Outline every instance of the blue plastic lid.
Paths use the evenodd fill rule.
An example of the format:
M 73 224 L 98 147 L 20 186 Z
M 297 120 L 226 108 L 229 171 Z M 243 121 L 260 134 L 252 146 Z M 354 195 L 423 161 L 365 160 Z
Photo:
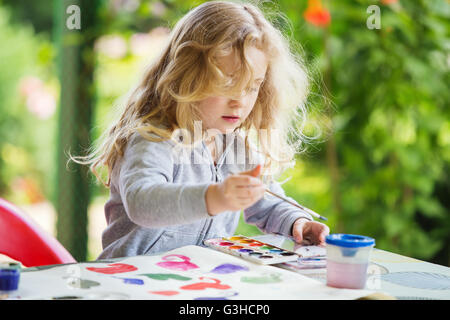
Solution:
M 349 234 L 331 234 L 326 236 L 326 243 L 338 246 L 352 248 L 371 246 L 375 246 L 375 240 L 372 238 L 365 236 Z

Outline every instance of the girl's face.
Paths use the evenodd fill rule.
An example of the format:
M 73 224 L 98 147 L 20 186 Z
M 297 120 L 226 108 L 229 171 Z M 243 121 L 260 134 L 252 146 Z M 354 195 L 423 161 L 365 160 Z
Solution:
M 260 86 L 264 80 L 268 63 L 265 53 L 254 47 L 250 47 L 247 52 L 248 59 L 255 68 L 253 71 L 255 75 L 255 82 L 248 91 L 242 93 L 241 97 L 212 96 L 200 101 L 198 106 L 201 116 L 202 124 L 205 129 L 215 129 L 225 134 L 231 132 L 244 122 L 252 110 L 258 96 Z M 227 56 L 221 58 L 218 62 L 221 69 L 231 76 L 238 66 L 238 58 L 232 53 Z

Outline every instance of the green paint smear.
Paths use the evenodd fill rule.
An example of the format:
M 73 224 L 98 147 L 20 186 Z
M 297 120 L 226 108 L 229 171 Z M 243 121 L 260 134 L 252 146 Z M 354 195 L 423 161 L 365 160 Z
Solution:
M 249 283 L 260 284 L 275 283 L 282 282 L 282 280 L 278 274 L 272 274 L 263 276 L 259 277 L 249 277 L 247 276 L 241 277 L 241 282 L 245 282 Z
M 74 288 L 83 289 L 90 289 L 91 287 L 100 286 L 100 282 L 84 279 L 74 278 L 67 282 L 67 283 L 70 287 Z
M 178 275 L 179 274 L 161 274 L 149 273 L 147 274 L 140 274 L 140 276 L 145 276 L 152 279 L 157 280 L 166 280 L 173 279 L 182 281 L 186 281 L 191 280 L 191 278 Z

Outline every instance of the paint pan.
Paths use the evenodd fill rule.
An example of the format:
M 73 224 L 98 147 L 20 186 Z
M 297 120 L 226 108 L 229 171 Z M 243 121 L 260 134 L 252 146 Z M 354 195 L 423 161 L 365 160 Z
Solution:
M 226 238 L 222 238 L 205 240 L 204 244 L 209 247 L 216 250 L 229 254 L 260 264 L 268 265 L 269 264 L 276 264 L 291 261 L 295 261 L 299 258 L 296 253 L 244 236 L 240 235 Z

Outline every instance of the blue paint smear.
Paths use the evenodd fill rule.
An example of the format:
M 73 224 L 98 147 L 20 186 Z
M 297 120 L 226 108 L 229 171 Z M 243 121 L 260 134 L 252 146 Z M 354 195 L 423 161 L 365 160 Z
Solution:
M 195 298 L 192 300 L 229 300 L 225 297 L 197 297 L 199 298 Z
M 225 296 L 211 297 L 199 297 L 192 299 L 195 300 L 230 300 L 226 298 L 233 297 L 238 295 L 238 292 L 234 292 L 230 295 Z
M 124 281 L 122 282 L 126 284 L 143 285 L 144 283 L 145 282 L 141 279 L 131 278 L 125 278 L 115 277 Z
M 238 265 L 227 263 L 215 267 L 211 272 L 213 273 L 222 274 L 227 274 L 239 271 L 246 271 L 250 270 L 246 267 L 245 267 Z

